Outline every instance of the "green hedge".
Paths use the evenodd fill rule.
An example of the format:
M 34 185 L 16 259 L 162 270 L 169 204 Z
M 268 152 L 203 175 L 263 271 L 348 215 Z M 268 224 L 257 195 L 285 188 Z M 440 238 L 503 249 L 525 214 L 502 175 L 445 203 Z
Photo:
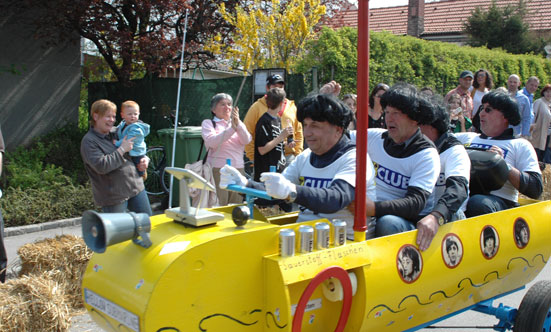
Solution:
M 408 36 L 397 36 L 387 32 L 371 32 L 370 37 L 370 88 L 381 82 L 391 85 L 401 81 L 414 84 L 420 88 L 426 86 L 433 88 L 435 92 L 442 94 L 457 86 L 459 73 L 464 70 L 475 71 L 483 67 L 492 73 L 496 87 L 505 85 L 509 74 L 518 74 L 523 82 L 530 76 L 536 75 L 543 84 L 551 81 L 551 61 L 537 55 L 513 55 L 500 50 L 491 50 L 481 47 L 460 46 L 456 44 L 424 40 Z M 334 31 L 324 27 L 316 41 L 311 41 L 308 45 L 309 52 L 294 70 L 301 72 L 305 72 L 314 66 L 318 67 L 321 85 L 330 80 L 332 74 L 334 79 L 343 83 L 343 93 L 355 91 L 356 71 L 356 63 L 352 61 L 343 61 L 338 59 L 350 59 L 356 51 L 357 30 L 345 28 Z M 341 45 L 349 45 L 346 49 Z
M 408 36 L 397 36 L 384 32 L 371 34 L 370 52 L 371 60 L 370 83 L 383 82 L 394 83 L 400 81 L 405 81 L 421 87 L 430 86 L 440 93 L 445 93 L 457 85 L 458 76 L 461 71 L 466 70 L 476 71 L 480 68 L 486 69 L 493 75 L 495 86 L 505 86 L 509 74 L 518 74 L 523 82 L 530 76 L 538 76 L 541 82 L 549 82 L 551 78 L 551 61 L 536 55 L 513 55 L 500 50 L 491 50 L 481 47 L 460 46 L 455 44 L 423 40 Z

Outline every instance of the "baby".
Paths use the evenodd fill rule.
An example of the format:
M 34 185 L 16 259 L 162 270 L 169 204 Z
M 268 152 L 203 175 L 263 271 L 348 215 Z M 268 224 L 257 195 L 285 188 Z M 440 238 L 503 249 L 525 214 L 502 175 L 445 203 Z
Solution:
M 140 112 L 138 103 L 132 101 L 125 101 L 121 106 L 121 116 L 123 120 L 121 122 L 117 127 L 117 132 L 119 140 L 114 142 L 117 147 L 120 145 L 124 137 L 130 138 L 135 137 L 133 143 L 133 147 L 129 154 L 136 166 L 140 163 L 141 159 L 145 156 L 147 148 L 144 139 L 150 132 L 150 126 L 139 119 Z M 138 170 L 138 174 L 144 178 L 144 181 L 147 177 L 147 173 Z

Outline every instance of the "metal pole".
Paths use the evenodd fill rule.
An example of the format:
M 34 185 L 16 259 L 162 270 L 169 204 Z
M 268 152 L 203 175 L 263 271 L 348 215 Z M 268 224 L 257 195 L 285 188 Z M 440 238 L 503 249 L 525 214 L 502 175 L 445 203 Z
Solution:
M 180 96 L 181 88 L 182 77 L 183 63 L 185 48 L 185 42 L 186 38 L 187 30 L 188 17 L 189 9 L 186 9 L 184 31 L 182 43 L 181 55 L 179 73 L 179 77 L 177 93 L 177 98 L 175 118 L 174 126 L 172 151 L 171 160 L 171 167 L 174 167 L 176 146 L 177 126 L 179 115 Z M 172 208 L 172 201 L 173 175 L 170 175 L 169 198 L 168 208 Z M 186 193 L 180 193 L 180 195 L 184 195 Z
M 357 159 L 355 205 L 355 217 L 354 221 L 355 241 L 361 241 L 365 240 L 365 231 L 367 230 L 366 219 L 366 170 L 367 140 L 368 115 L 369 77 L 369 32 L 368 28 L 369 8 L 369 0 L 358 0 L 358 33 L 357 78 L 357 134 L 356 153 Z

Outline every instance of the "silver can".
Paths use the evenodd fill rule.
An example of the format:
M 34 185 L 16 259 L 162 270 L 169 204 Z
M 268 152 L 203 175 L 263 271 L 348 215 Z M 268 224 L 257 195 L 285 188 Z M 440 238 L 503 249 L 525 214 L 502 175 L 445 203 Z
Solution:
M 346 231 L 347 225 L 345 221 L 337 219 L 334 219 L 332 222 L 334 231 L 333 234 L 333 245 L 336 246 L 341 246 L 346 244 Z
M 330 232 L 330 227 L 328 223 L 324 222 L 319 222 L 315 224 L 315 228 L 316 248 L 318 250 L 325 249 L 329 248 Z
M 312 252 L 313 250 L 314 234 L 314 230 L 312 226 L 306 225 L 301 225 L 298 230 L 299 234 L 299 252 L 301 253 L 305 253 Z
M 294 256 L 295 252 L 295 233 L 293 230 L 289 229 L 282 229 L 279 233 L 279 250 L 280 256 L 285 257 L 287 257 Z

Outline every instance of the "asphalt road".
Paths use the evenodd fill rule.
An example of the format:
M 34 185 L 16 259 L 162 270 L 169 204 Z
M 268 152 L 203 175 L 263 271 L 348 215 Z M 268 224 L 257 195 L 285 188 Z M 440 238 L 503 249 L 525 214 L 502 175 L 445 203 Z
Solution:
M 419 330 L 426 332 L 447 332 L 456 331 L 469 332 L 492 331 L 494 326 L 498 321 L 495 317 L 472 311 L 467 311 L 440 322 L 430 327 Z M 31 243 L 42 239 L 49 238 L 64 234 L 81 235 L 81 230 L 80 226 L 70 226 L 16 236 L 6 237 L 5 244 L 7 248 L 9 264 L 8 271 L 9 276 L 15 275 L 18 257 L 17 254 L 17 249 L 21 246 L 27 243 Z M 517 308 L 520 304 L 524 295 L 531 285 L 537 281 L 542 280 L 551 280 L 551 267 L 549 262 L 537 278 L 526 286 L 523 290 L 498 299 L 494 303 L 494 307 L 502 303 L 505 305 Z M 91 319 L 86 313 L 73 317 L 69 332 L 95 332 L 101 330 Z

